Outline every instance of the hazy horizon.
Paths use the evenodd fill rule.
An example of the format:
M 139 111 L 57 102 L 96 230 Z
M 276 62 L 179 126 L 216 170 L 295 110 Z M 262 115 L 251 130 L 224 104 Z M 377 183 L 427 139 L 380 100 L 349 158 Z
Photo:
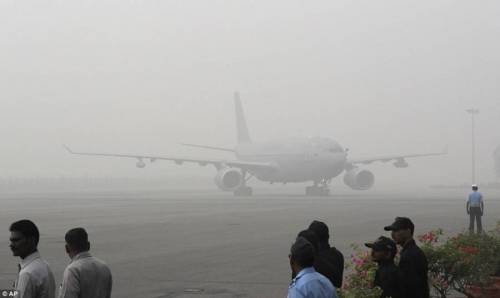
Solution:
M 0 28 L 2 100 L 0 132 L 3 137 L 0 177 L 131 177 L 156 179 L 170 175 L 207 177 L 216 175 L 213 167 L 182 166 L 160 161 L 140 171 L 132 160 L 70 156 L 60 145 L 65 144 L 79 150 L 122 153 L 216 157 L 233 156 L 178 146 L 182 142 L 234 147 L 236 140 L 232 97 L 235 90 L 240 92 L 252 138 L 258 142 L 278 138 L 319 136 L 333 138 L 349 149 L 350 157 L 435 152 L 448 145 L 449 155 L 408 160 L 410 168 L 397 170 L 390 163 L 363 166 L 374 172 L 377 184 L 398 183 L 411 185 L 464 183 L 470 180 L 470 117 L 464 110 L 473 106 L 481 111 L 476 120 L 477 146 L 477 177 L 480 182 L 496 180 L 492 152 L 500 144 L 499 115 L 500 43 L 496 37 L 500 34 L 500 4 L 492 1 L 477 3 L 451 0 L 410 2 L 392 1 L 314 1 L 106 1 L 0 2 L 0 16 L 5 24 Z

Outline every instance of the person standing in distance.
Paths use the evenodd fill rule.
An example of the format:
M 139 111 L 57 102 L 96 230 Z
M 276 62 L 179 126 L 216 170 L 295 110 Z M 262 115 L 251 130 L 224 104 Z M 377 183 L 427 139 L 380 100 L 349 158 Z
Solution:
M 68 231 L 65 236 L 66 245 L 65 246 L 66 251 L 71 260 L 70 264 L 65 269 L 59 295 L 59 298 L 110 298 L 112 287 L 112 276 L 109 267 L 102 261 L 94 257 L 89 253 L 90 245 L 87 232 L 82 228 L 75 228 Z
M 477 232 L 478 234 L 482 233 L 482 222 L 481 217 L 483 216 L 484 206 L 483 198 L 482 194 L 478 191 L 478 187 L 475 183 L 472 187 L 472 191 L 469 195 L 466 205 L 466 209 L 467 213 L 470 217 L 469 229 L 470 233 L 474 233 L 474 223 L 476 220 L 477 226 Z
M 39 231 L 37 227 L 32 221 L 26 219 L 12 223 L 9 229 L 11 233 L 10 238 L 10 247 L 14 256 L 22 258 L 19 267 L 19 274 L 16 282 L 15 287 L 18 292 L 18 298 L 55 298 L 55 283 L 54 276 L 47 262 L 41 258 L 37 248 L 39 241 Z
M 396 243 L 402 247 L 399 264 L 399 272 L 400 276 L 399 281 L 401 285 L 401 296 L 407 298 L 430 298 L 428 279 L 428 262 L 426 257 L 422 250 L 417 246 L 415 240 L 413 239 L 414 225 L 410 219 L 406 217 L 396 217 L 394 222 L 389 226 L 384 227 L 384 230 L 388 231 L 392 231 L 391 236 Z

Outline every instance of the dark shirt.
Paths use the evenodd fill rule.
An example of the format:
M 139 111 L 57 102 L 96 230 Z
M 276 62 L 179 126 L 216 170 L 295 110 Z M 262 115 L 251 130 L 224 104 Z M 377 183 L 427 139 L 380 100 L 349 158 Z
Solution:
M 382 262 L 378 263 L 378 268 L 375 275 L 374 285 L 380 287 L 383 291 L 381 298 L 391 297 L 394 298 L 402 298 L 399 280 L 399 274 L 398 269 L 393 260 Z
M 429 298 L 429 288 L 427 276 L 428 272 L 428 264 L 426 256 L 420 248 L 416 244 L 414 240 L 412 240 L 405 244 L 400 254 L 399 271 L 402 292 L 402 296 L 406 298 Z
M 330 247 L 328 244 L 324 246 L 320 247 L 318 253 L 315 258 L 314 267 L 317 272 L 323 275 L 328 278 L 333 285 L 337 288 L 341 288 L 342 284 L 343 277 L 344 263 L 344 258 L 341 252 L 334 247 Z

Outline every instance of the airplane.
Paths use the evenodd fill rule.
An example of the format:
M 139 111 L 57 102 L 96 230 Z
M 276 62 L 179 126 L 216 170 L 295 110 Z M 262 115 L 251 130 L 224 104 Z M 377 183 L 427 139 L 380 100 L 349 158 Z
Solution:
M 333 178 L 345 173 L 343 179 L 345 184 L 353 190 L 368 190 L 374 185 L 375 177 L 372 172 L 359 166 L 378 161 L 383 162 L 394 161 L 393 165 L 397 168 L 403 168 L 408 167 L 407 158 L 439 155 L 447 154 L 447 149 L 441 152 L 432 153 L 382 156 L 369 158 L 352 159 L 348 157 L 348 150 L 332 139 L 319 137 L 307 138 L 292 138 L 267 142 L 252 142 L 248 128 L 239 94 L 235 93 L 234 97 L 238 143 L 235 148 L 229 148 L 192 144 L 181 144 L 192 147 L 235 153 L 235 159 L 203 159 L 168 156 L 83 152 L 74 151 L 68 147 L 64 146 L 69 153 L 79 155 L 113 157 L 137 159 L 136 167 L 143 168 L 147 165 L 145 161 L 153 162 L 157 160 L 168 160 L 180 165 L 184 163 L 195 163 L 201 166 L 213 165 L 217 172 L 214 180 L 217 187 L 223 191 L 233 192 L 237 196 L 251 196 L 253 192 L 252 188 L 247 185 L 248 180 L 254 177 L 259 180 L 271 183 L 295 183 L 312 181 L 313 185 L 307 186 L 305 192 L 307 196 L 328 196 L 330 192 L 329 186 Z

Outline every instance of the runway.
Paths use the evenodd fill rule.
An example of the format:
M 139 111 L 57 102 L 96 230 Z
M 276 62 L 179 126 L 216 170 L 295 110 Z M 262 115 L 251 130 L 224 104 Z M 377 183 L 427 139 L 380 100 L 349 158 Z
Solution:
M 69 260 L 64 252 L 64 233 L 70 228 L 81 226 L 87 229 L 91 243 L 91 253 L 109 263 L 114 277 L 113 298 L 130 297 L 168 298 L 179 297 L 285 297 L 290 278 L 288 251 L 297 233 L 315 219 L 323 220 L 330 226 L 334 244 L 348 258 L 351 252 L 350 244 L 372 240 L 385 233 L 381 227 L 391 223 L 395 216 L 410 216 L 416 225 L 416 234 L 442 227 L 446 234 L 459 232 L 467 227 L 468 219 L 465 213 L 465 190 L 429 190 L 419 193 L 345 192 L 326 197 L 304 197 L 289 189 L 282 193 L 259 191 L 252 197 L 237 197 L 210 189 L 195 190 L 91 191 L 0 194 L 0 288 L 8 288 L 16 277 L 18 260 L 10 255 L 8 227 L 13 221 L 24 218 L 32 219 L 39 227 L 41 234 L 39 250 L 52 267 L 58 283 Z M 500 218 L 500 206 L 499 193 L 488 193 L 484 190 L 486 209 L 483 225 L 489 230 Z

